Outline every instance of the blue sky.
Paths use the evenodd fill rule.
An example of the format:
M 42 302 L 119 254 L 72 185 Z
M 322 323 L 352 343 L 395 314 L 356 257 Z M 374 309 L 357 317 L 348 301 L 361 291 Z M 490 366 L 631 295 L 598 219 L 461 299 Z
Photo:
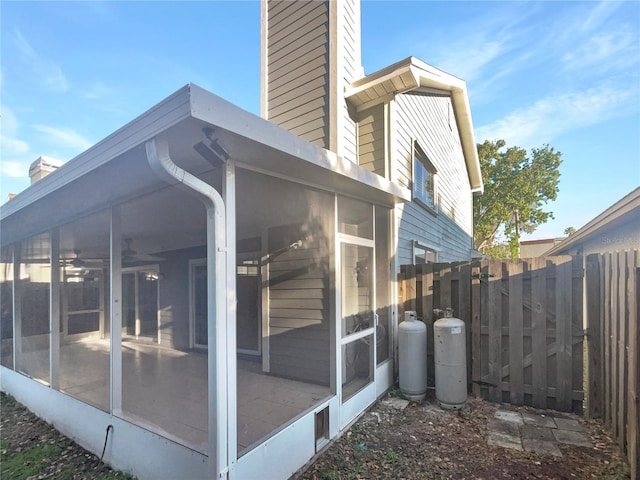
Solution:
M 530 238 L 561 236 L 566 227 L 580 227 L 640 184 L 640 2 L 555 1 L 537 2 L 384 1 L 362 0 L 362 46 L 364 71 L 368 74 L 411 55 L 467 81 L 477 142 L 501 138 L 508 144 L 530 149 L 547 143 L 564 154 L 558 199 L 545 208 L 554 212 L 556 219 L 540 227 Z M 257 1 L 136 2 L 38 2 L 2 0 L 1 4 L 0 193 L 3 200 L 9 192 L 19 193 L 28 186 L 27 166 L 41 154 L 67 161 L 191 81 L 254 113 L 259 114 L 260 57 L 260 7 Z

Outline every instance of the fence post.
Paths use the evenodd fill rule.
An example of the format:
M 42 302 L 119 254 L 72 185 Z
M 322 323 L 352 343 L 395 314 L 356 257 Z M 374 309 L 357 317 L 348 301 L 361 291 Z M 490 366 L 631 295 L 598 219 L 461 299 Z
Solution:
M 562 256 L 555 259 L 556 266 L 555 273 L 556 277 L 555 286 L 556 303 L 555 308 L 555 320 L 557 352 L 556 357 L 556 409 L 563 411 L 571 411 L 572 403 L 572 339 L 571 323 L 572 315 L 572 304 L 566 299 L 571 299 L 572 271 L 572 259 Z
M 503 262 L 490 259 L 488 263 L 489 269 L 488 275 L 495 278 L 489 278 L 488 297 L 488 332 L 489 336 L 488 341 L 488 376 L 491 386 L 489 389 L 489 399 L 493 402 L 502 402 L 502 349 L 502 272 Z
M 406 277 L 406 265 L 400 265 L 400 272 L 397 279 L 398 283 L 398 324 L 402 321 L 405 309 L 406 287 L 405 283 Z
M 532 403 L 534 407 L 543 409 L 547 408 L 548 387 L 547 370 L 547 316 L 548 306 L 546 297 L 547 293 L 547 262 L 545 258 L 540 257 L 531 259 L 531 297 L 532 361 L 532 380 L 533 384 Z
M 601 278 L 599 258 L 599 254 L 591 254 L 586 257 L 586 309 L 587 347 L 587 396 L 586 417 L 591 418 L 602 418 L 603 401 L 601 380 L 602 376 L 602 363 L 601 358 L 602 354 L 601 307 Z
M 628 359 L 629 363 L 628 378 L 628 388 L 627 401 L 628 405 L 627 424 L 627 456 L 631 469 L 631 478 L 640 478 L 640 472 L 640 355 L 640 332 L 638 325 L 640 318 L 640 306 L 638 302 L 640 295 L 640 255 L 638 251 L 629 252 L 627 266 L 629 271 L 628 276 L 627 292 L 628 306 L 629 344 Z
M 480 317 L 481 305 L 480 301 L 481 297 L 480 286 L 481 282 L 480 277 L 481 270 L 479 261 L 474 261 L 471 265 L 471 336 L 472 340 L 471 359 L 471 370 L 472 392 L 474 396 L 480 396 L 481 391 L 480 386 L 477 382 L 481 381 L 481 321 Z
M 508 320 L 509 378 L 510 403 L 521 406 L 524 402 L 524 363 L 523 320 L 523 271 L 524 264 L 520 262 L 512 261 L 507 264 L 508 280 Z

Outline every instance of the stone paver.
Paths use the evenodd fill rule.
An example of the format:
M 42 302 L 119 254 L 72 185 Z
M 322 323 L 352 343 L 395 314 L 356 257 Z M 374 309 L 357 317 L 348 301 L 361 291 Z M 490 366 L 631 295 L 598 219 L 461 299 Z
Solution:
M 578 432 L 585 432 L 584 428 L 580 422 L 580 421 L 572 419 L 560 418 L 555 418 L 555 422 L 558 428 L 562 430 L 566 430 Z
M 489 431 L 502 433 L 517 437 L 520 435 L 519 426 L 517 423 L 496 419 L 491 419 L 488 424 Z
M 537 440 L 524 438 L 522 440 L 522 445 L 525 451 L 530 451 L 543 454 L 547 454 L 559 457 L 563 456 L 556 442 L 552 441 Z
M 407 400 L 401 398 L 395 397 L 391 397 L 387 400 L 385 400 L 381 402 L 387 406 L 400 410 L 403 410 L 408 406 L 410 402 Z
M 533 425 L 525 425 L 520 426 L 520 433 L 522 438 L 544 441 L 554 441 L 555 439 L 551 429 L 546 427 L 541 427 Z
M 523 424 L 522 414 L 516 412 L 501 410 L 497 410 L 494 415 L 497 419 L 515 423 L 519 424 Z
M 553 417 L 542 415 L 537 414 L 523 413 L 522 416 L 525 424 L 533 425 L 541 427 L 556 428 L 557 425 Z
M 562 443 L 588 447 L 592 447 L 591 443 L 587 436 L 583 433 L 569 430 L 554 429 L 553 434 L 558 443 Z
M 568 444 L 589 447 L 593 447 L 583 425 L 578 417 L 559 413 L 553 416 L 530 413 L 522 413 L 506 410 L 496 410 L 494 417 L 488 421 L 488 444 L 521 451 L 524 450 L 559 457 L 563 456 L 559 444 Z
M 522 443 L 519 437 L 499 432 L 494 431 L 490 431 L 488 437 L 488 444 L 497 446 L 522 451 L 523 449 Z

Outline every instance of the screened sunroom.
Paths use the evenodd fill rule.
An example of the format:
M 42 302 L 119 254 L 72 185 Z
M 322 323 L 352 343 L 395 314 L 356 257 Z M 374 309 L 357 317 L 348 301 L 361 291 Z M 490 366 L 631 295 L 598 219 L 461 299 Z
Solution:
M 0 326 L 2 388 L 85 447 L 100 454 L 106 438 L 105 462 L 143 478 L 266 478 L 287 478 L 392 384 L 395 313 L 392 274 L 394 244 L 391 213 L 394 203 L 406 200 L 409 192 L 193 85 L 188 85 L 1 207 Z

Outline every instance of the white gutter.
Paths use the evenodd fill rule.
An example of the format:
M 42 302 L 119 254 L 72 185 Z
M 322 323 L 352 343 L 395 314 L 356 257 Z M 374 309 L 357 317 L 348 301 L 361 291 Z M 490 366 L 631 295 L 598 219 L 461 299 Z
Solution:
M 153 171 L 164 181 L 197 196 L 205 204 L 207 221 L 207 270 L 208 286 L 207 290 L 208 312 L 208 434 L 209 478 L 225 478 L 228 468 L 226 464 L 227 456 L 227 408 L 226 301 L 226 256 L 225 233 L 225 204 L 219 193 L 210 185 L 176 165 L 170 158 L 167 141 L 152 139 L 145 144 L 148 162 Z

